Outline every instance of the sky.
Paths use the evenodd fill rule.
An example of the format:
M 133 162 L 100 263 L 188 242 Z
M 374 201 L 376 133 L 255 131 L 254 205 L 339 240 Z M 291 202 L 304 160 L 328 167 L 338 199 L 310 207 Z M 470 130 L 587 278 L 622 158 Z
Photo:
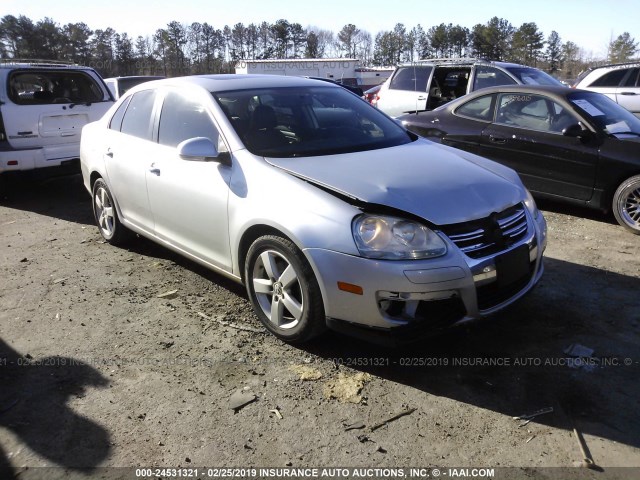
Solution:
M 49 17 L 59 24 L 84 22 L 93 30 L 111 27 L 119 33 L 127 33 L 131 37 L 152 35 L 158 28 L 163 28 L 172 20 L 185 24 L 206 22 L 218 29 L 226 25 L 272 22 L 282 18 L 292 23 L 300 23 L 303 27 L 314 26 L 337 33 L 344 25 L 351 23 L 375 36 L 379 31 L 392 30 L 397 23 L 403 23 L 408 30 L 420 23 L 425 30 L 441 23 L 459 25 L 471 29 L 476 23 L 484 24 L 494 16 L 506 19 L 516 28 L 527 22 L 535 22 L 546 38 L 554 30 L 558 32 L 563 42 L 572 41 L 585 50 L 587 57 L 605 58 L 609 41 L 626 31 L 640 42 L 640 0 L 617 0 L 613 2 L 598 0 L 540 0 L 525 3 L 519 0 L 417 0 L 390 1 L 316 0 L 157 0 L 153 1 L 111 0 L 104 2 L 89 2 L 85 0 L 0 0 L 0 17 L 10 14 L 16 16 L 25 15 L 34 21 Z

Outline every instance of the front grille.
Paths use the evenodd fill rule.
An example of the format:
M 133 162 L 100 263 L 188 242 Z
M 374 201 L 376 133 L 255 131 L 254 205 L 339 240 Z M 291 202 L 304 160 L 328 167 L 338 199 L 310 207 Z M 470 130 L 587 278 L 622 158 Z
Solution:
M 423 333 L 434 332 L 448 327 L 467 316 L 467 311 L 461 298 L 456 296 L 447 299 L 420 301 L 414 313 L 410 317 L 405 314 L 405 302 L 400 300 L 390 301 L 384 311 L 386 315 L 397 320 L 406 321 L 406 325 L 392 329 L 394 333 L 398 334 L 401 332 L 408 337 L 414 334 L 418 336 Z
M 463 253 L 472 258 L 481 258 L 505 250 L 527 236 L 528 229 L 527 220 L 524 204 L 517 204 L 499 213 L 495 213 L 485 218 L 462 223 L 442 226 L 441 230 L 458 246 Z
M 498 282 L 491 283 L 477 288 L 477 300 L 479 310 L 486 310 L 496 306 L 506 301 L 516 295 L 526 287 L 530 281 L 535 270 L 535 261 L 529 263 L 529 271 L 524 275 L 509 285 L 500 287 Z
M 426 325 L 435 329 L 444 328 L 460 320 L 466 316 L 466 309 L 462 300 L 458 297 L 453 297 L 449 299 L 426 301 L 421 301 L 416 311 L 416 320 L 421 321 Z

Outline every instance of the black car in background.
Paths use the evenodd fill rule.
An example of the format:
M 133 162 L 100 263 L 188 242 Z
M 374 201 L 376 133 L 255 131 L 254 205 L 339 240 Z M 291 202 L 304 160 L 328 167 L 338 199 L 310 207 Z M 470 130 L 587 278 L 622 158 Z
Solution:
M 550 86 L 520 86 L 512 85 L 483 89 L 467 95 L 431 111 L 405 115 L 398 118 L 410 131 L 435 141 L 481 155 L 504 164 L 516 170 L 527 187 L 536 195 L 582 204 L 605 211 L 612 209 L 617 221 L 633 233 L 640 234 L 640 120 L 606 96 L 594 92 Z

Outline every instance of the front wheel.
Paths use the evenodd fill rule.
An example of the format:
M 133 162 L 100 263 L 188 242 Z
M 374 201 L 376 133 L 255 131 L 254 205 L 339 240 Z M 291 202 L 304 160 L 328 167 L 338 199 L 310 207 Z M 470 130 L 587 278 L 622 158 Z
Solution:
M 322 333 L 326 328 L 326 322 L 320 289 L 312 269 L 298 248 L 290 241 L 281 237 L 269 235 L 258 238 L 249 249 L 245 266 L 245 281 L 249 298 L 258 317 L 268 330 L 279 338 L 288 342 L 304 342 Z
M 100 178 L 94 182 L 92 200 L 94 216 L 102 237 L 108 242 L 113 245 L 121 245 L 126 242 L 130 235 L 130 231 L 120 223 L 112 195 L 105 181 Z
M 621 184 L 616 191 L 613 198 L 613 212 L 615 217 L 619 224 L 623 226 L 634 234 L 640 235 L 640 174 L 628 179 Z

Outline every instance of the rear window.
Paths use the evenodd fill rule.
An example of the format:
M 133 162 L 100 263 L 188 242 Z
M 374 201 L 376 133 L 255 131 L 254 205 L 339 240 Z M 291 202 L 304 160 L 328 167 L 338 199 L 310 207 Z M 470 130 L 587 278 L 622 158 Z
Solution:
M 9 98 L 18 105 L 36 105 L 62 103 L 91 103 L 105 101 L 105 96 L 98 82 L 87 73 L 82 71 L 60 70 L 30 70 L 17 70 L 11 73 L 8 79 L 8 90 Z
M 493 101 L 496 95 L 487 95 L 472 100 L 464 104 L 456 110 L 455 114 L 482 121 L 491 121 L 493 118 Z
M 151 139 L 151 123 L 154 103 L 155 101 L 155 91 L 151 90 L 144 90 L 133 95 L 125 112 L 121 125 L 121 132 L 130 135 L 145 139 Z

